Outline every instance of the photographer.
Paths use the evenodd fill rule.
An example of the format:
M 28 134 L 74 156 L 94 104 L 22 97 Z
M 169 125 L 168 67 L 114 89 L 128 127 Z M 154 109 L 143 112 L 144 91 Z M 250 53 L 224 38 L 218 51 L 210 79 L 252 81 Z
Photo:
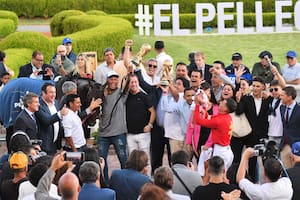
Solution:
M 52 59 L 50 63 L 51 63 L 52 66 L 54 66 L 56 72 L 60 75 L 64 76 L 67 74 L 68 74 L 73 71 L 75 66 L 74 65 L 72 61 L 66 56 L 67 52 L 66 47 L 63 45 L 59 45 L 57 48 L 57 52 L 55 58 Z
M 279 200 L 287 199 L 291 199 L 293 193 L 292 184 L 289 178 L 285 177 L 281 178 L 282 168 L 280 162 L 274 158 L 270 157 L 264 161 L 264 177 L 265 183 L 261 185 L 255 184 L 249 180 L 245 178 L 247 166 L 248 166 L 249 159 L 255 155 L 253 148 L 247 148 L 243 154 L 237 174 L 237 181 L 241 190 L 243 190 L 247 196 L 251 199 L 256 199 L 254 200 L 263 199 L 281 199 Z

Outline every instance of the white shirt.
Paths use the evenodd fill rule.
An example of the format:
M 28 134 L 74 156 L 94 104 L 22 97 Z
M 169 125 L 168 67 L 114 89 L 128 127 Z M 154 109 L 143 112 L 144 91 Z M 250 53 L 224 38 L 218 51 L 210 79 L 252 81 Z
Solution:
M 173 100 L 169 101 L 167 95 L 163 95 L 162 98 L 162 110 L 169 113 L 175 113 L 179 114 L 181 130 L 182 134 L 185 135 L 186 133 L 187 127 L 190 117 L 192 110 L 191 112 L 191 107 L 182 96 L 184 94 L 180 93 L 180 97 L 177 103 Z
M 281 178 L 275 182 L 267 183 L 261 185 L 255 184 L 250 181 L 247 179 L 243 179 L 239 182 L 239 186 L 241 190 L 243 190 L 248 197 L 252 200 L 290 200 L 292 197 L 293 193 L 292 184 L 289 178 L 285 177 Z
M 162 73 L 162 67 L 165 60 L 170 60 L 172 65 L 173 65 L 173 58 L 169 55 L 164 52 L 162 52 L 156 56 L 157 64 L 158 68 L 157 69 L 156 75 L 160 77 L 161 77 Z
M 96 82 L 102 84 L 102 85 L 106 83 L 107 79 L 107 73 L 110 71 L 112 71 L 112 67 L 111 69 L 107 64 L 106 61 L 100 64 L 100 65 L 96 67 L 95 78 L 94 78 Z
M 143 79 L 146 81 L 144 82 L 146 82 L 150 85 L 155 85 L 160 83 L 160 77 L 156 75 L 155 74 L 153 78 L 151 77 L 146 73 L 142 72 Z
M 72 137 L 74 145 L 77 148 L 79 148 L 86 144 L 86 141 L 84 135 L 84 131 L 83 129 L 81 120 L 77 114 L 77 113 L 69 109 L 68 109 L 69 111 L 67 115 L 63 117 L 62 122 L 64 129 L 64 133 L 65 137 Z
M 164 126 L 165 133 L 165 137 L 181 141 L 184 141 L 185 138 L 185 134 L 183 134 L 180 122 L 180 114 L 176 112 L 165 112 L 163 127 Z M 167 97 L 162 96 L 162 101 L 161 108 L 163 111 L 163 98 L 167 98 L 167 101 L 171 104 L 172 104 L 176 103 L 175 99 L 171 96 L 167 96 Z M 178 98 L 183 98 L 181 92 L 181 96 Z
M 30 181 L 26 181 L 22 183 L 21 183 L 19 187 L 19 193 L 18 200 L 34 200 L 34 194 L 36 191 L 36 187 L 31 184 Z M 51 186 L 49 192 L 50 196 L 53 197 L 57 197 L 58 195 L 57 190 L 57 186 L 55 184 L 51 184 Z
M 281 115 L 280 111 L 281 101 L 275 111 L 276 116 L 275 116 L 272 114 L 271 113 L 268 117 L 269 125 L 268 136 L 279 137 L 283 135 L 283 127 Z M 272 106 L 274 108 L 277 101 L 277 99 L 273 99 Z
M 255 98 L 253 95 L 256 110 L 256 114 L 258 117 L 261 108 L 262 102 L 262 98 Z
M 296 63 L 294 66 L 290 66 L 287 64 L 285 64 L 283 68 L 282 73 L 283 78 L 287 81 L 292 81 L 297 79 L 300 78 L 300 63 Z
M 165 193 L 172 199 L 170 200 L 190 200 L 190 197 L 185 195 L 177 194 L 174 193 L 170 190 Z

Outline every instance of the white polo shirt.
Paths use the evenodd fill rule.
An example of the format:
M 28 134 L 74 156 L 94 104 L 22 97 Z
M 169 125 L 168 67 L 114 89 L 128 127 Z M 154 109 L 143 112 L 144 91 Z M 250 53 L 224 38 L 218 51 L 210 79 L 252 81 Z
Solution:
M 84 131 L 83 129 L 81 120 L 77 114 L 78 113 L 73 111 L 69 109 L 67 110 L 69 111 L 67 115 L 63 117 L 62 122 L 64 129 L 64 133 L 65 137 L 72 137 L 74 145 L 77 148 L 79 148 L 86 144 L 86 141 L 84 135 Z

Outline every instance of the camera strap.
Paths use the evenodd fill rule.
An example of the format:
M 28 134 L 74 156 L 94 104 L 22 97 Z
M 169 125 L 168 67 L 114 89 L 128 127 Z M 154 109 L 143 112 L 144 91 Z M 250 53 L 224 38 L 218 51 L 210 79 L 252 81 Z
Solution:
M 178 179 L 181 183 L 188 193 L 190 197 L 192 197 L 192 193 L 181 178 L 178 174 L 174 168 L 171 168 L 174 174 Z

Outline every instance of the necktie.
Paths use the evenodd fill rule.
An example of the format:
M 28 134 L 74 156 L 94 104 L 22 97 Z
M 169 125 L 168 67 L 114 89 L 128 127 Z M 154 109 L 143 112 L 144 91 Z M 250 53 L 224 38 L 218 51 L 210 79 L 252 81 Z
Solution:
M 36 119 L 34 114 L 31 114 L 31 116 L 34 122 L 36 123 Z
M 288 107 L 287 106 L 286 111 L 285 122 L 288 123 L 289 119 L 289 112 L 290 108 Z

